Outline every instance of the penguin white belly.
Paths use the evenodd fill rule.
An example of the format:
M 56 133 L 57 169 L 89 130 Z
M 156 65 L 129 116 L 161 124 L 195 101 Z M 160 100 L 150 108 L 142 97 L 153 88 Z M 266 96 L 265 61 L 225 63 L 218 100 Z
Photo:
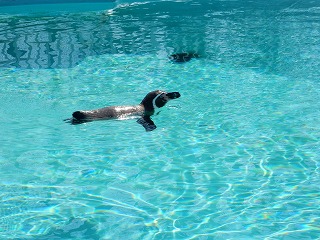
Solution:
M 135 116 L 142 116 L 144 111 L 144 107 L 137 105 L 139 106 L 117 106 L 107 107 L 99 109 L 87 111 L 77 111 L 73 113 L 73 117 L 77 119 L 78 120 L 88 120 L 86 121 L 101 120 L 123 118 Z

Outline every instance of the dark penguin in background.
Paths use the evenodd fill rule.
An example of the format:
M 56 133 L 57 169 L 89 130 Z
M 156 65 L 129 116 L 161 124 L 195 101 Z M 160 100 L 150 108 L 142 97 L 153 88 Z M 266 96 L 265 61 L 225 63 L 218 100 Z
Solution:
M 192 53 L 185 52 L 181 53 L 176 53 L 169 56 L 169 58 L 172 62 L 181 63 L 187 62 L 191 60 L 193 58 L 199 58 L 200 56 L 200 55 L 196 53 Z
M 156 126 L 152 120 L 151 121 L 151 117 L 155 112 L 155 110 L 162 107 L 169 101 L 180 97 L 181 96 L 179 92 L 173 92 L 167 93 L 163 91 L 157 90 L 151 92 L 147 94 L 140 104 L 136 105 L 128 106 L 112 106 L 98 109 L 94 110 L 82 110 L 73 112 L 72 118 L 64 120 L 72 124 L 79 124 L 99 120 L 117 119 L 121 118 L 134 117 L 138 117 L 140 118 L 136 121 L 140 124 L 148 131 L 156 130 Z

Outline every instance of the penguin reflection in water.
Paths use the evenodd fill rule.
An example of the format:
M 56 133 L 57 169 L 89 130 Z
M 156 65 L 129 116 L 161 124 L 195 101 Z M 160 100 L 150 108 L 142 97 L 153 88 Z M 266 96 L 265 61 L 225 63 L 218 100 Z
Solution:
M 150 117 L 155 113 L 155 110 L 164 106 L 169 101 L 180 97 L 180 92 L 166 92 L 157 90 L 151 92 L 147 94 L 140 104 L 136 105 L 128 106 L 112 106 L 98 109 L 94 110 L 82 110 L 73 112 L 72 118 L 67 119 L 63 120 L 72 124 L 79 124 L 99 120 L 119 119 L 123 118 L 132 117 L 138 117 L 140 118 L 136 121 L 140 124 L 148 131 L 156 130 L 156 126 Z

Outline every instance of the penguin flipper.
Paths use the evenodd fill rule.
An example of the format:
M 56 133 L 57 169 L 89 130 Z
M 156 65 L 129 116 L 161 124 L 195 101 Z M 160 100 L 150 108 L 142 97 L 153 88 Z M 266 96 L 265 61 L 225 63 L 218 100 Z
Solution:
M 137 123 L 141 124 L 145 129 L 148 133 L 148 131 L 152 131 L 156 129 L 157 128 L 153 121 L 151 120 L 150 116 L 146 116 L 139 118 L 137 121 Z

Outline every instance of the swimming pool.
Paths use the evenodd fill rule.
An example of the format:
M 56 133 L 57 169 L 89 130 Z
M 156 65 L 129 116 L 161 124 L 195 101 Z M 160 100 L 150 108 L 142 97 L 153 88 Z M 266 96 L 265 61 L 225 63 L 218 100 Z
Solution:
M 79 7 L 78 11 L 36 11 L 39 5 L 33 5 L 31 12 L 20 12 L 11 5 L 12 12 L 0 11 L 0 130 L 0 187 L 1 191 L 0 216 L 0 239 L 316 239 L 320 236 L 319 204 L 320 70 L 320 20 L 320 4 L 313 1 L 242 1 L 187 1 L 111 2 L 104 9 L 89 9 Z M 62 122 L 75 110 L 139 103 L 146 93 L 156 89 L 181 92 L 181 98 L 171 102 L 153 119 L 159 128 L 147 133 L 134 119 L 95 122 L 73 126 Z M 177 52 L 197 52 L 201 57 L 182 64 L 172 63 L 167 56 Z

